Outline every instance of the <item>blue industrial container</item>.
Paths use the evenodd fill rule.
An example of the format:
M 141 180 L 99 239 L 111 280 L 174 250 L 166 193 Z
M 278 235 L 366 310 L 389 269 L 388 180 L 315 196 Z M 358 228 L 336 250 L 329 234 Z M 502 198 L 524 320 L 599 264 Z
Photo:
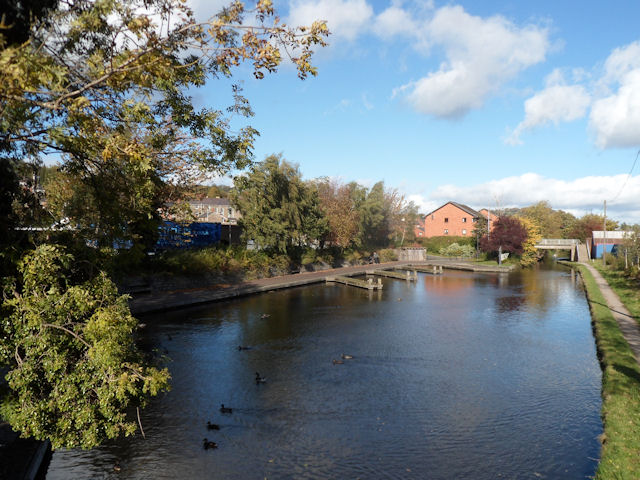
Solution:
M 159 228 L 159 236 L 157 244 L 158 249 L 182 248 L 203 247 L 219 243 L 221 238 L 221 223 L 204 223 L 196 222 L 186 225 L 169 221 L 165 221 Z

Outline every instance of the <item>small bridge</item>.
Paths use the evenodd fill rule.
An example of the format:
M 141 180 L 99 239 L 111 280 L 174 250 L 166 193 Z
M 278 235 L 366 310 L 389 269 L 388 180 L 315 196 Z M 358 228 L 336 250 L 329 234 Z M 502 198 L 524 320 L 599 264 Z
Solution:
M 571 261 L 586 261 L 588 258 L 588 254 L 586 246 L 576 239 L 542 239 L 539 243 L 535 245 L 535 249 L 552 250 L 570 250 L 570 257 Z

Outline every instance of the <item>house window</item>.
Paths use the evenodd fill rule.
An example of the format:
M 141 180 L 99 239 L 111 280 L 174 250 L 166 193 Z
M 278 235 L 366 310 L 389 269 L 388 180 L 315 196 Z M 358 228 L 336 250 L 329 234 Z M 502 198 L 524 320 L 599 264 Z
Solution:
M 434 218 L 434 214 L 431 215 L 431 219 L 433 222 Z
M 449 231 L 448 229 L 445 229 L 444 232 L 445 235 L 448 235 Z
M 465 229 L 463 229 L 462 232 L 463 235 L 466 235 L 467 234 L 467 230 Z
M 444 219 L 444 223 L 448 223 L 449 220 L 446 216 Z
M 467 222 L 467 218 L 465 217 L 463 217 L 462 220 L 463 223 L 466 223 Z
M 473 218 L 472 221 L 474 224 L 477 220 L 477 218 Z

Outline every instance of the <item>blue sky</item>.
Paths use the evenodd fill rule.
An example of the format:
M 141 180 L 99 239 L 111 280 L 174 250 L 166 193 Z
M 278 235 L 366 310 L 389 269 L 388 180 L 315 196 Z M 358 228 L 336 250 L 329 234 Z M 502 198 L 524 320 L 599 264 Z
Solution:
M 370 185 L 382 179 L 426 212 L 452 199 L 476 208 L 526 206 L 541 200 L 578 215 L 588 212 L 601 213 L 603 201 L 607 200 L 608 214 L 621 221 L 640 222 L 640 162 L 628 177 L 640 145 L 640 34 L 636 24 L 640 14 L 640 1 L 494 1 L 428 2 L 349 0 L 297 0 L 275 3 L 280 15 L 292 24 L 309 23 L 314 19 L 328 20 L 330 46 L 318 52 L 314 60 L 320 74 L 301 82 L 288 64 L 276 74 L 259 81 L 252 78 L 249 68 L 238 69 L 233 81 L 243 80 L 244 91 L 257 115 L 249 122 L 262 133 L 254 149 L 258 160 L 277 152 L 289 161 L 298 164 L 306 179 L 328 176 Z M 213 81 L 195 93 L 196 101 L 217 106 L 229 95 L 224 82 Z M 192 5 L 200 17 L 211 15 L 219 4 L 192 0 Z

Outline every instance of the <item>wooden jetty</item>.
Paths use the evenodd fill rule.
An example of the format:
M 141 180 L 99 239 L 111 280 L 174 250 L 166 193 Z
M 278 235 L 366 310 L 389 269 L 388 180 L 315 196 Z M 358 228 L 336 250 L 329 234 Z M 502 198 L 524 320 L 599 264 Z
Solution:
M 438 265 L 439 268 L 468 271 L 490 273 L 509 273 L 515 269 L 514 265 L 496 266 L 477 264 L 466 262 L 450 262 L 444 263 L 428 263 L 425 265 L 420 266 L 416 265 L 411 265 L 407 268 L 415 269 L 419 271 L 426 271 L 424 269 L 428 269 Z M 431 273 L 430 271 L 425 273 Z
M 404 274 L 397 271 L 381 270 L 374 270 L 372 271 L 367 271 L 367 274 L 369 274 L 391 278 L 401 279 L 402 280 L 413 281 L 417 280 L 417 274 L 414 269 L 413 273 L 407 269 Z
M 414 266 L 410 267 L 415 271 L 434 275 L 439 275 L 443 274 L 443 269 L 442 265 L 436 266 L 438 265 L 432 265 L 430 266 Z
M 377 282 L 375 282 L 370 278 L 366 280 L 362 280 L 338 275 L 336 276 L 329 276 L 325 278 L 325 282 L 330 283 L 338 283 L 365 289 L 370 290 L 379 290 L 383 288 L 383 284 L 379 278 Z

